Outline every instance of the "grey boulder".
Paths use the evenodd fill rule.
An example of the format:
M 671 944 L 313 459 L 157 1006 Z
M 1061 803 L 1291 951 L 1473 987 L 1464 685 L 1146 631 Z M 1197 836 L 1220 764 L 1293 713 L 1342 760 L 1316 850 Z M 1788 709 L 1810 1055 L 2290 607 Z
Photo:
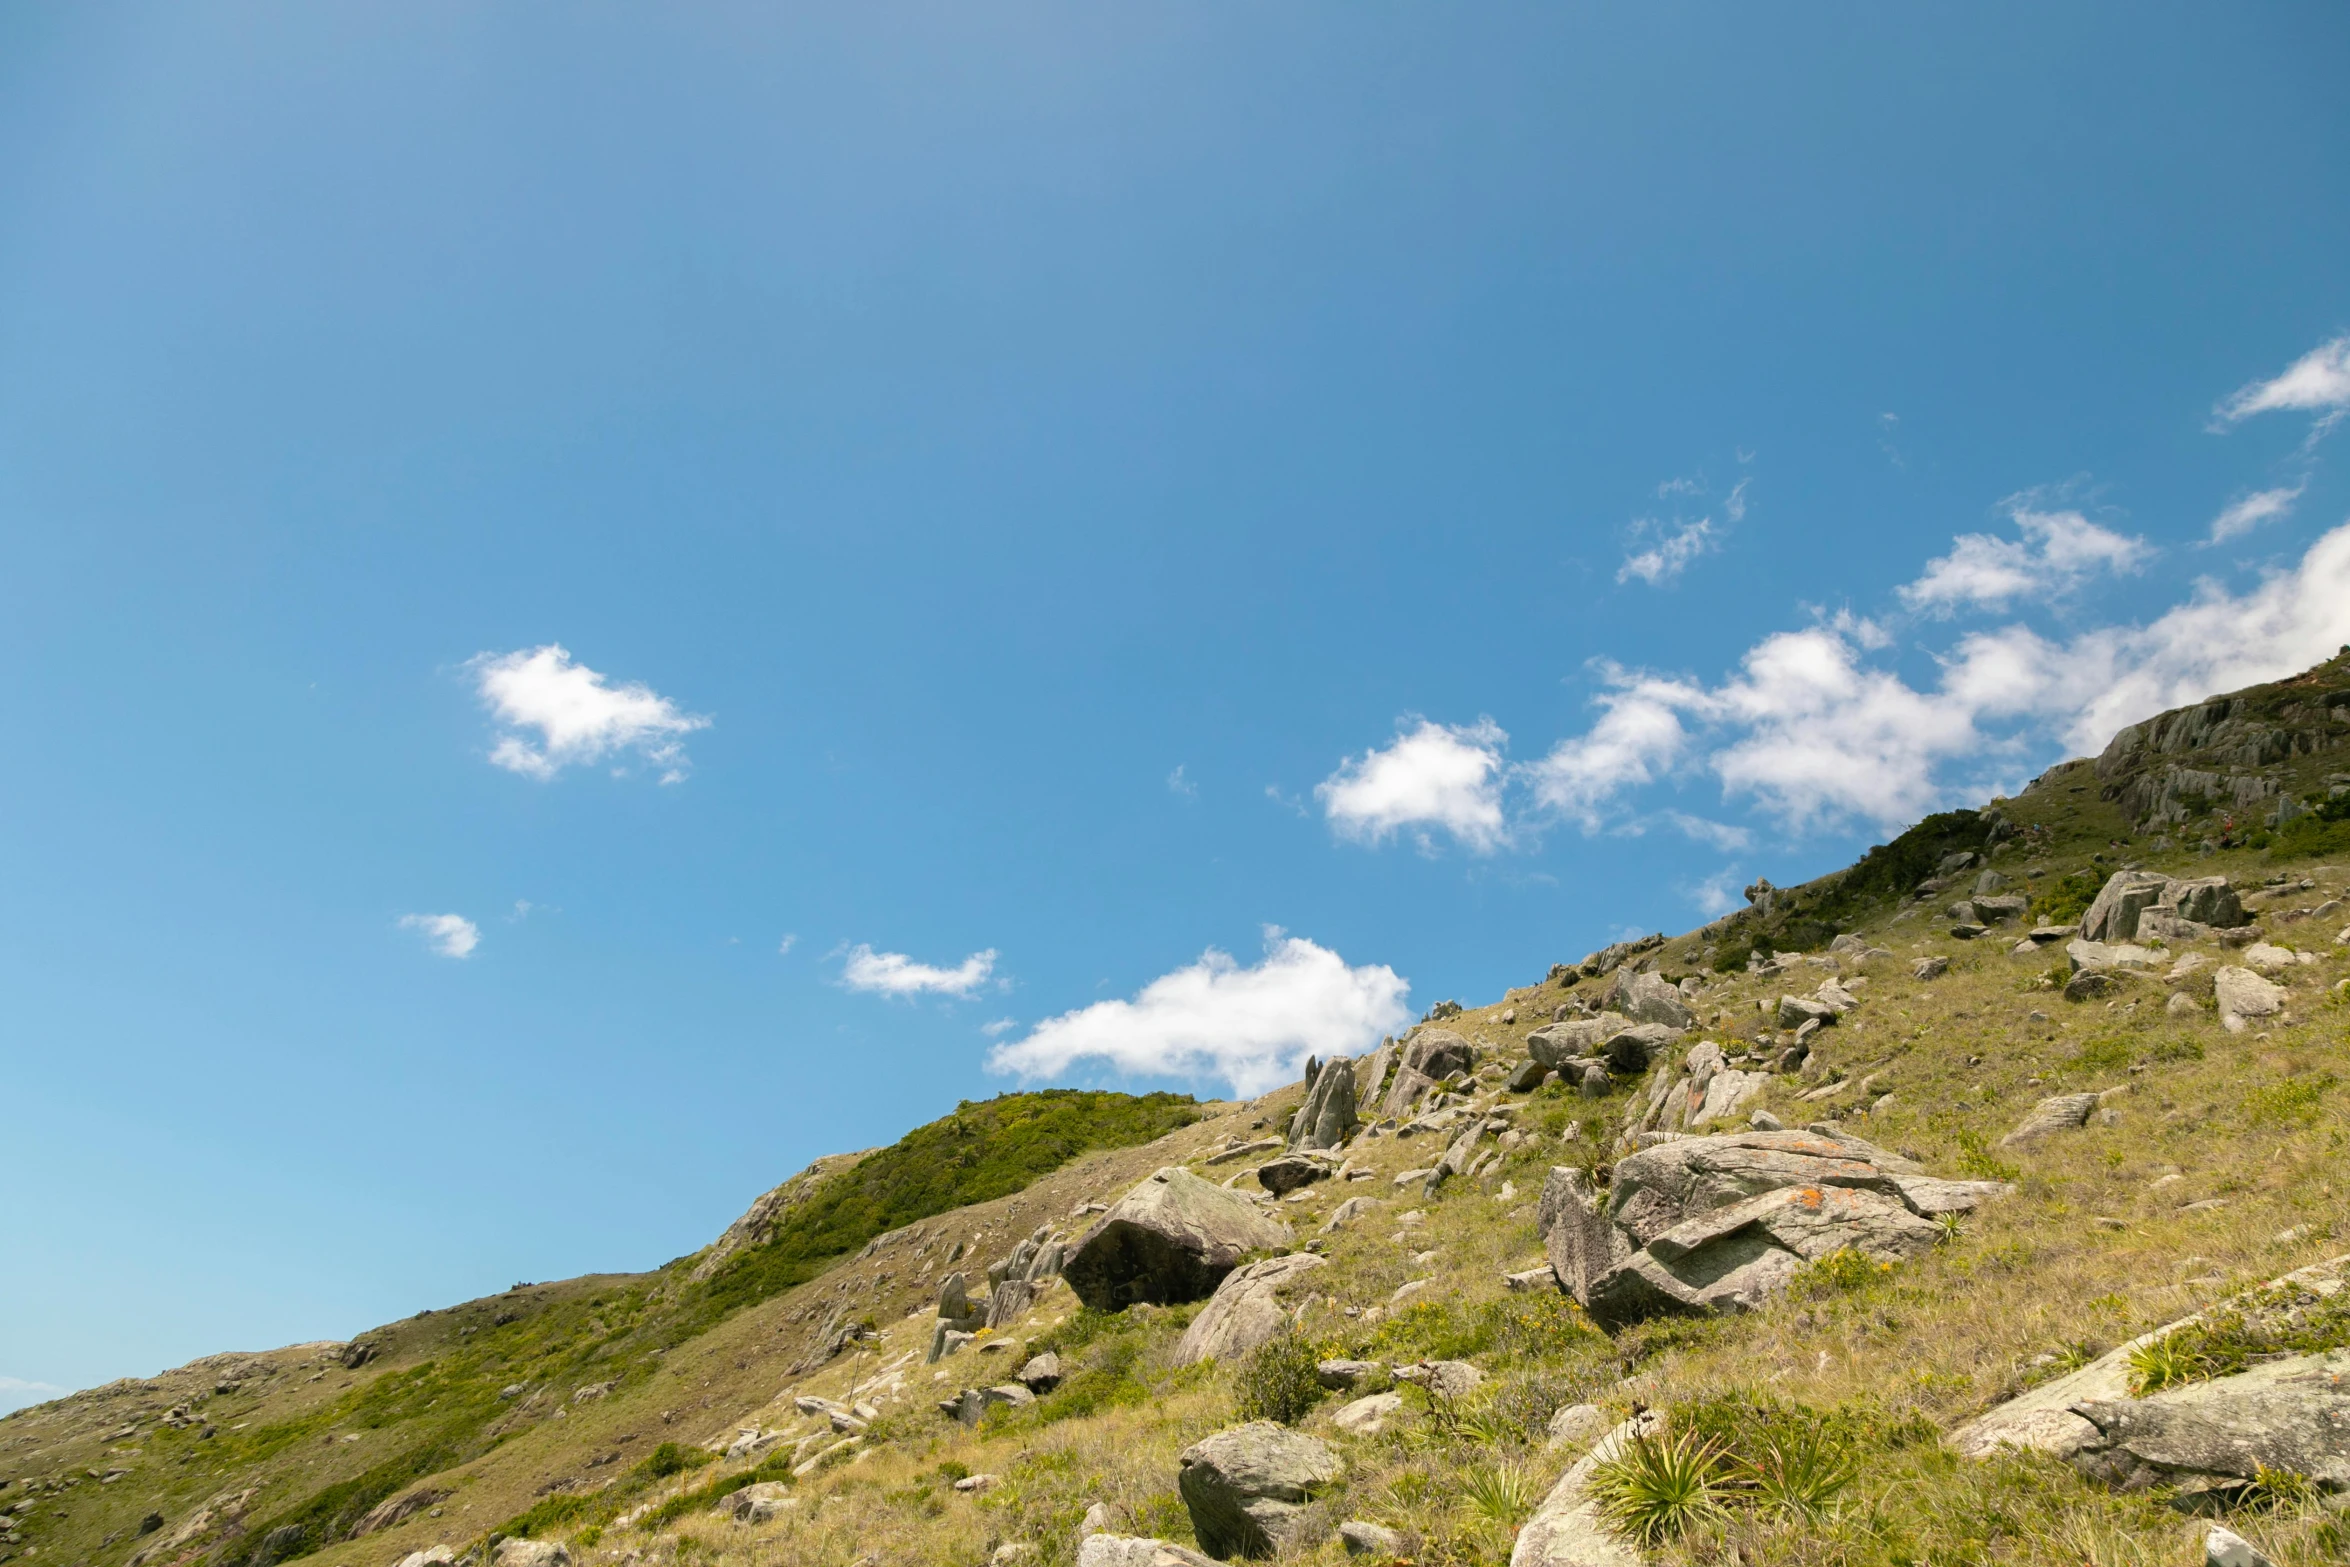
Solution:
M 1061 1363 L 1056 1353 L 1048 1351 L 1033 1357 L 1016 1373 L 1015 1380 L 1035 1394 L 1043 1394 L 1058 1386 L 1063 1378 Z
M 1212 1567 L 1213 1559 L 1187 1547 L 1154 1538 L 1120 1536 L 1104 1532 L 1087 1535 L 1079 1544 L 1075 1567 Z
M 1341 1162 L 1337 1157 L 1317 1151 L 1302 1151 L 1281 1156 L 1260 1167 L 1256 1173 L 1260 1186 L 1280 1196 L 1336 1174 Z
M 1306 1097 L 1293 1117 L 1286 1142 L 1291 1150 L 1333 1149 L 1342 1146 L 1358 1126 L 1355 1065 L 1351 1059 L 1341 1055 L 1321 1064 L 1309 1083 Z
M 1252 1263 L 1230 1273 L 1185 1331 L 1174 1352 L 1173 1365 L 1180 1367 L 1206 1360 L 1236 1361 L 1276 1337 L 1289 1324 L 1297 1304 L 1290 1297 L 1307 1284 L 1308 1276 L 1327 1264 L 1322 1256 L 1302 1252 Z
M 2001 1147 L 2029 1144 L 2053 1133 L 2083 1128 L 2096 1108 L 2098 1096 L 2093 1093 L 2077 1093 L 2047 1097 L 2034 1106 L 2024 1121 L 2002 1139 Z
M 1600 1466 L 1621 1456 L 1634 1441 L 1663 1434 L 1663 1417 L 1654 1411 L 1645 1411 L 1610 1430 L 1560 1478 L 1519 1533 L 1509 1559 L 1510 1567 L 1645 1567 L 1643 1553 L 1617 1535 L 1602 1518 L 1587 1489 L 1592 1475 Z
M 1396 1530 L 1364 1520 L 1350 1520 L 1339 1527 L 1339 1537 L 1349 1555 L 1372 1555 L 1391 1559 L 1402 1555 L 1408 1548 L 1407 1536 Z
M 1268 1556 L 1283 1547 L 1295 1548 L 1312 1543 L 1313 1528 L 1308 1506 L 1315 1490 L 1336 1479 L 1343 1470 L 1337 1454 L 1319 1440 L 1270 1421 L 1257 1421 L 1207 1437 L 1179 1455 L 1178 1487 L 1203 1550 L 1219 1558 Z
M 2241 1490 L 2264 1468 L 2307 1476 L 2328 1492 L 2350 1488 L 2350 1351 L 2338 1350 L 2261 1363 L 2239 1374 L 2163 1390 L 2144 1397 L 2082 1402 L 2071 1410 L 2096 1428 L 2096 1435 L 2070 1455 L 2074 1467 L 2091 1478 L 2130 1492 L 2161 1484 L 2182 1495 Z
M 2242 1032 L 2252 1020 L 2274 1016 L 2282 1012 L 2286 993 L 2284 989 L 2247 968 L 2228 966 L 2218 970 L 2214 977 L 2214 995 L 2222 1024 L 2231 1032 Z
M 1265 1213 L 1256 1202 L 1179 1167 L 1167 1167 L 1137 1185 L 1097 1219 L 1076 1242 L 1063 1266 L 1063 1277 L 1084 1304 L 1097 1311 L 1114 1311 L 1135 1303 L 1171 1304 L 1209 1297 L 1247 1252 L 1283 1248 L 1291 1240 L 1287 1227 Z
M 1607 1007 L 1635 1021 L 1682 1029 L 1690 1028 L 1695 1020 L 1680 991 L 1657 973 L 1618 968 L 1605 994 Z

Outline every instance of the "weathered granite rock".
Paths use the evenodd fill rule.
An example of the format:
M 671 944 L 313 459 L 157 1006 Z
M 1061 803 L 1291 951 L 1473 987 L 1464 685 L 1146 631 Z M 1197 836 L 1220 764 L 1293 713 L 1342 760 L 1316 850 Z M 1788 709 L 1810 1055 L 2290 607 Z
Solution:
M 2275 1016 L 2283 1011 L 2286 993 L 2284 989 L 2246 968 L 2231 966 L 2219 969 L 2214 976 L 2214 995 L 2222 1023 L 2230 1032 L 2242 1032 L 2254 1020 Z
M 1353 1134 L 1358 1124 L 1355 1068 L 1351 1058 L 1340 1056 L 1320 1064 L 1288 1129 L 1287 1146 L 1293 1150 L 1319 1150 L 1339 1148 Z
M 573 1557 L 562 1542 L 510 1538 L 500 1542 L 493 1554 L 494 1567 L 570 1567 Z
M 1596 1017 L 1554 1023 L 1532 1031 L 1526 1038 L 1531 1060 L 1555 1070 L 1564 1070 L 1570 1063 L 1592 1058 L 1601 1040 L 1631 1025 L 1631 1019 L 1615 1013 L 1603 1013 Z
M 2083 916 L 2080 926 L 2082 937 L 2094 942 L 2128 941 L 2137 934 L 2139 915 L 2156 905 L 2170 885 L 2170 879 L 2157 873 L 2137 871 L 2118 871 L 2112 874 Z
M 2329 1490 L 2350 1489 L 2350 1349 L 2260 1363 L 2239 1374 L 2167 1389 L 2143 1397 L 2077 1402 L 2070 1409 L 2096 1428 L 2096 1435 L 2073 1452 L 2071 1461 L 2085 1476 L 2135 1492 L 2159 1484 L 2185 1495 L 2242 1488 L 2253 1480 L 2261 1467 L 2303 1475 Z
M 2224 1527 L 2213 1525 L 2207 1531 L 2205 1541 L 2205 1567 L 2274 1567 L 2272 1561 L 2243 1537 Z
M 1339 1429 L 1353 1435 L 1366 1436 L 1378 1434 L 1401 1410 L 1404 1404 L 1401 1395 L 1388 1391 L 1358 1398 L 1340 1407 L 1332 1416 L 1333 1424 Z
M 2097 1106 L 2098 1096 L 2094 1093 L 2077 1093 L 2049 1097 L 2038 1102 L 2019 1125 L 2002 1139 L 2001 1147 L 2028 1144 L 2056 1132 L 2079 1129 L 2085 1126 Z
M 1167 1167 L 1142 1182 L 1101 1215 L 1076 1243 L 1063 1268 L 1063 1276 L 1083 1303 L 1095 1310 L 1116 1310 L 1137 1302 L 1168 1304 L 1209 1297 L 1248 1251 L 1278 1249 L 1290 1243 L 1289 1230 L 1247 1197 L 1177 1167 Z
M 1374 1361 L 1340 1358 L 1322 1360 L 1317 1363 L 1317 1379 L 1322 1387 L 1336 1391 L 1351 1389 L 1363 1380 L 1381 1374 L 1386 1369 L 1382 1363 Z
M 1058 1386 L 1063 1377 L 1062 1366 L 1057 1354 L 1049 1351 L 1033 1357 L 1024 1364 L 1014 1379 L 1035 1394 L 1043 1394 Z
M 2075 972 L 2129 969 L 2146 970 L 2159 966 L 2162 955 L 2144 947 L 2128 943 L 2114 944 L 2074 938 L 2065 948 L 2069 966 Z
M 1290 1321 L 1296 1305 L 1291 1295 L 1308 1285 L 1308 1276 L 1327 1264 L 1320 1255 L 1302 1252 L 1251 1263 L 1230 1273 L 1185 1331 L 1174 1352 L 1173 1365 L 1180 1367 L 1206 1360 L 1236 1361 L 1277 1336 Z
M 1658 1412 L 1646 1411 L 1612 1429 L 1563 1474 L 1519 1533 L 1509 1559 L 1510 1567 L 1643 1567 L 1645 1557 L 1604 1523 L 1587 1491 L 1590 1476 L 1604 1463 L 1614 1460 L 1636 1439 L 1661 1436 L 1664 1421 Z
M 769 1522 L 799 1505 L 791 1495 L 789 1486 L 781 1482 L 766 1481 L 755 1483 L 733 1493 L 723 1504 L 736 1521 L 754 1525 Z
M 1281 1195 L 1335 1175 L 1342 1164 L 1337 1156 L 1317 1151 L 1302 1151 L 1281 1156 L 1260 1167 L 1256 1172 L 1259 1183 L 1268 1191 Z
M 1616 971 L 1605 994 L 1607 1007 L 1633 1020 L 1680 1029 L 1690 1028 L 1695 1020 L 1681 993 L 1660 975 L 1624 967 Z
M 1154 1538 L 1120 1536 L 1104 1532 L 1087 1535 L 1079 1545 L 1075 1567 L 1215 1567 L 1214 1559 L 1190 1548 Z
M 1537 1207 L 1537 1221 L 1558 1283 L 1605 1327 L 1664 1312 L 1717 1312 L 1750 1309 L 1785 1286 L 1803 1264 L 1845 1247 L 1882 1262 L 1918 1255 L 1940 1237 L 1939 1214 L 1967 1211 L 2002 1186 L 1937 1180 L 1908 1160 L 1841 1133 L 1776 1131 L 1673 1138 L 1641 1149 L 1619 1162 L 1603 1203 L 1579 1169 L 1554 1168 Z
M 1180 1454 L 1178 1488 L 1202 1547 L 1216 1557 L 1269 1556 L 1278 1548 L 1310 1545 L 1307 1505 L 1315 1489 L 1337 1478 L 1343 1469 L 1337 1454 L 1319 1440 L 1270 1421 L 1257 1421 L 1210 1436 Z
M 1539 1061 L 1530 1058 L 1518 1066 L 1505 1083 L 1507 1090 L 1514 1093 L 1530 1092 L 1541 1085 L 1550 1075 L 1554 1068 Z
M 1409 1548 L 1406 1535 L 1396 1530 L 1364 1520 L 1351 1520 L 1341 1524 L 1338 1532 L 1343 1545 L 1349 1555 L 1369 1555 L 1391 1560 L 1400 1556 Z

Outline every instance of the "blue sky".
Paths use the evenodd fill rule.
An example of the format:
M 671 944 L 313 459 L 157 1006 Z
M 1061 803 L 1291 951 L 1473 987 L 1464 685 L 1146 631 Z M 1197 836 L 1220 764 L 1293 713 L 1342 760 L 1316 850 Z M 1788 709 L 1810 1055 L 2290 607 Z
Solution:
M 1688 928 L 1759 874 L 1786 883 L 1831 868 L 1920 811 L 2012 786 L 2151 710 L 2310 663 L 2350 637 L 2350 505 L 2334 423 L 2350 402 L 2349 17 L 2338 6 L 1853 8 L 1394 6 L 311 6 L 14 7 L 0 17 L 0 703 L 0 1032 L 10 1281 L 0 1296 L 0 1400 L 367 1325 L 532 1278 L 653 1265 L 697 1246 L 784 1174 L 1019 1082 L 1251 1089 L 1451 996 L 1486 998 L 1630 930 Z

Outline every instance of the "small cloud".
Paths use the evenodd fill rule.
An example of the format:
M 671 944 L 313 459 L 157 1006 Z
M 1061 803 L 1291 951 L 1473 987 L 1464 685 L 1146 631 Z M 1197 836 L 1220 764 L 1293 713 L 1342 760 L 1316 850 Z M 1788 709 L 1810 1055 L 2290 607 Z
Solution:
M 1166 781 L 1169 791 L 1186 800 L 1196 800 L 1199 792 L 1196 782 L 1187 777 L 1185 766 L 1179 764 L 1168 776 Z
M 1676 811 L 1663 813 L 1667 822 L 1690 839 L 1729 852 L 1743 851 L 1751 846 L 1751 834 L 1747 828 L 1713 821 Z
M 1877 421 L 1877 439 L 1881 450 L 1891 464 L 1898 469 L 1906 469 L 1906 458 L 1897 446 L 1894 439 L 1899 430 L 1899 416 L 1891 411 L 1879 414 Z
M 1697 479 L 1688 477 L 1677 477 L 1663 482 L 1658 485 L 1656 493 L 1660 499 L 1676 495 L 1695 495 L 1703 493 L 1703 486 Z
M 1633 524 L 1632 537 L 1635 544 L 1648 537 L 1655 540 L 1648 548 L 1628 554 L 1620 567 L 1615 580 L 1620 584 L 1637 578 L 1656 588 L 1676 580 L 1695 559 L 1720 547 L 1710 518 L 1669 527 L 1652 519 L 1642 519 Z
M 542 781 L 552 778 L 565 766 L 595 763 L 620 753 L 634 753 L 661 770 L 662 784 L 682 782 L 688 766 L 681 737 L 711 725 L 710 717 L 688 714 L 643 684 L 613 685 L 604 675 L 574 661 L 563 646 L 550 644 L 504 654 L 480 653 L 465 665 L 476 677 L 478 697 L 505 728 L 489 755 L 492 764 Z M 536 744 L 521 731 L 536 731 Z
M 982 1034 L 992 1039 L 997 1037 L 1018 1027 L 1018 1020 L 1007 1017 L 992 1021 L 981 1026 Z
M 2350 333 L 2337 337 L 2306 354 L 2273 379 L 2249 384 L 2222 402 L 2214 412 L 2218 426 L 2231 425 L 2256 414 L 2274 411 L 2303 411 L 2319 414 L 2318 429 L 2328 428 L 2350 410 Z
M 1746 492 L 1751 482 L 1751 478 L 1742 478 L 1733 488 L 1724 503 L 1724 511 L 1732 525 L 1742 522 L 1747 510 Z
M 507 923 L 519 923 L 525 921 L 534 913 L 544 911 L 544 906 L 538 905 L 527 899 L 516 899 L 511 911 L 506 917 Z
M 1705 879 L 1689 890 L 1690 901 L 1709 921 L 1746 905 L 1739 884 L 1744 877 L 1736 867 L 1727 867 L 1713 876 Z
M 795 947 L 799 938 L 797 933 L 786 933 L 781 939 L 777 948 L 777 956 L 787 956 Z
M 901 953 L 876 953 L 869 945 L 859 944 L 848 951 L 840 982 L 850 990 L 895 997 L 909 997 L 926 993 L 966 998 L 982 987 L 990 977 L 998 954 L 993 948 L 973 954 L 951 969 L 920 963 Z
M 421 932 L 431 950 L 440 955 L 455 959 L 466 959 L 478 947 L 480 936 L 478 926 L 471 920 L 453 913 L 429 914 L 406 914 L 398 920 L 399 928 Z
M 2211 527 L 2209 543 L 2217 544 L 2245 533 L 2267 521 L 2287 515 L 2306 488 L 2305 480 L 2301 484 L 2252 492 L 2229 504 L 2215 519 Z
M 1740 447 L 1734 447 L 1734 454 L 1737 461 L 1742 465 L 1747 465 L 1753 463 L 1759 454 L 1757 449 L 1751 449 Z
M 44 1402 L 53 1397 L 64 1394 L 68 1390 L 60 1386 L 36 1380 L 0 1375 L 0 1413 L 4 1413 L 29 1405 Z
M 1031 1079 L 1063 1072 L 1079 1061 L 1094 1060 L 1135 1075 L 1221 1079 L 1242 1095 L 1254 1095 L 1292 1078 L 1307 1055 L 1329 1056 L 1363 1051 L 1410 1020 L 1403 1000 L 1410 986 L 1385 965 L 1349 966 L 1333 951 L 1267 927 L 1265 959 L 1245 969 L 1225 953 L 1210 948 L 1197 962 L 1154 980 L 1130 1000 L 1106 1000 L 1040 1023 L 1024 1040 L 995 1046 L 988 1058 L 989 1069 Z
M 1285 809 L 1300 817 L 1304 817 L 1310 814 L 1302 799 L 1298 797 L 1285 794 L 1276 784 L 1267 784 L 1264 790 L 1265 797 Z
M 1960 608 L 2003 608 L 2017 599 L 2051 599 L 2074 589 L 2100 571 L 2133 572 L 2154 553 L 2143 539 L 2128 537 L 2091 522 L 2078 510 L 2050 511 L 2037 509 L 2033 494 L 2010 497 L 2004 505 L 2021 536 L 2016 541 L 1985 534 L 1959 535 L 1950 554 L 1929 561 L 1921 577 L 1897 590 L 1911 610 L 1947 616 Z
M 1423 849 L 1433 851 L 1424 828 L 1440 827 L 1477 854 L 1490 852 L 1507 841 L 1500 788 L 1507 734 L 1488 718 L 1466 726 L 1446 726 L 1423 720 L 1388 746 L 1346 760 L 1314 790 L 1334 830 L 1342 837 L 1377 845 L 1398 830 L 1413 829 Z

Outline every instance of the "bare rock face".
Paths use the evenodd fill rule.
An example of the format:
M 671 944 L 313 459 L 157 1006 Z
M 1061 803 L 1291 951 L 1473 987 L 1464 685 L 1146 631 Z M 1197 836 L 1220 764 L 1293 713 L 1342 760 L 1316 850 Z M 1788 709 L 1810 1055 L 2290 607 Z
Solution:
M 1475 1058 L 1471 1043 L 1453 1030 L 1422 1026 L 1405 1045 L 1392 1085 L 1382 1106 L 1382 1114 L 1392 1117 L 1406 1115 L 1417 1101 L 1454 1072 L 1470 1070 Z
M 1685 1030 L 1694 1024 L 1695 1018 L 1678 989 L 1658 974 L 1620 967 L 1615 973 L 1606 993 L 1606 1006 L 1636 1021 Z
M 2153 872 L 2117 871 L 2111 875 L 2081 920 L 2081 935 L 2092 942 L 2125 942 L 2135 936 L 2140 915 L 2155 906 L 2171 879 Z
M 1100 1216 L 1078 1241 L 1063 1265 L 1063 1276 L 1082 1301 L 1094 1310 L 1117 1310 L 1137 1302 L 1172 1304 L 1210 1296 L 1248 1251 L 1284 1248 L 1291 1241 L 1287 1227 L 1261 1210 L 1253 1200 L 1177 1167 L 1167 1167 L 1143 1181 Z
M 1306 1509 L 1314 1489 L 1336 1479 L 1343 1469 L 1337 1454 L 1319 1440 L 1270 1421 L 1257 1421 L 1210 1436 L 1181 1454 L 1178 1486 L 1201 1546 L 1216 1558 L 1271 1556 L 1278 1548 L 1308 1546 L 1311 1526 Z
M 1326 1265 L 1323 1257 L 1310 1253 L 1297 1253 L 1249 1264 L 1230 1273 L 1188 1327 L 1174 1351 L 1173 1364 L 1179 1367 L 1210 1359 L 1230 1361 L 1240 1359 L 1278 1335 L 1291 1319 L 1293 1293 L 1308 1286 L 1310 1274 Z
M 2282 988 L 2247 968 L 2231 966 L 2219 969 L 2214 977 L 2214 994 L 2223 1026 L 2231 1032 L 2242 1032 L 2251 1021 L 2274 1016 L 2282 1012 L 2286 993 Z
M 1292 1120 L 1286 1141 L 1290 1150 L 1316 1150 L 1340 1148 L 1358 1126 L 1355 1066 L 1351 1058 L 1341 1056 L 1322 1063 L 1309 1081 L 1308 1092 Z
M 2335 1351 L 2259 1364 L 2239 1374 L 2164 1390 L 2145 1397 L 2078 1403 L 2072 1410 L 2096 1428 L 2096 1435 L 2073 1453 L 2071 1460 L 2086 1476 L 2134 1492 L 2161 1483 L 2187 1495 L 2238 1489 L 2252 1482 L 2261 1467 L 2304 1475 L 2330 1491 L 2350 1487 L 2350 1351 Z
M 1649 1410 L 1611 1429 L 1565 1472 L 1518 1534 L 1510 1559 L 1510 1567 L 1645 1567 L 1643 1553 L 1617 1535 L 1603 1520 L 1587 1491 L 1591 1476 L 1602 1464 L 1615 1460 L 1637 1439 L 1655 1437 L 1663 1432 L 1662 1416 Z
M 2018 1146 L 2032 1143 L 2050 1134 L 2084 1127 L 2097 1105 L 2097 1095 L 2092 1092 L 2051 1096 L 2035 1105 L 2024 1121 L 2002 1139 L 2001 1146 Z
M 1751 1309 L 1786 1286 L 1802 1265 L 1846 1247 L 1871 1259 L 1894 1262 L 1932 1247 L 1941 1231 L 1931 1216 L 1967 1210 L 2004 1188 L 1995 1183 L 1940 1181 L 1907 1160 L 1841 1133 L 1759 1132 L 1668 1140 L 1622 1159 L 1603 1203 L 1581 1170 L 1553 1169 L 1536 1215 L 1557 1281 L 1604 1327 L 1665 1313 L 1711 1313 Z
M 2225 877 L 2177 879 L 2146 871 L 2118 871 L 2111 876 L 2079 923 L 2082 937 L 2094 942 L 2126 942 L 2141 938 L 2200 939 L 2243 926 L 2246 918 L 2240 898 Z

